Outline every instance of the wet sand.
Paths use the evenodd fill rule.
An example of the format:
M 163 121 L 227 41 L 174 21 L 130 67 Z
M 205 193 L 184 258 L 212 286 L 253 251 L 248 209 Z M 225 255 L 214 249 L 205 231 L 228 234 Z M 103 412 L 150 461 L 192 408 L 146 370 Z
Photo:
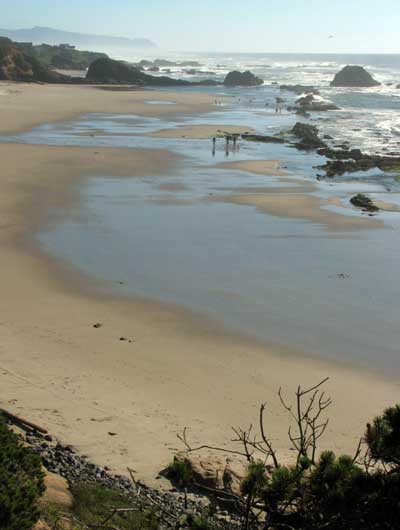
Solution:
M 219 125 L 201 124 L 200 125 L 182 126 L 172 129 L 165 129 L 147 134 L 151 137 L 164 138 L 178 138 L 201 139 L 210 139 L 217 136 L 219 144 L 224 142 L 223 136 L 227 134 L 242 134 L 246 132 L 251 132 L 254 130 L 250 127 L 229 125 L 217 124 Z
M 284 191 L 275 189 L 273 194 L 244 194 L 214 197 L 210 200 L 219 200 L 235 204 L 253 206 L 262 212 L 279 217 L 304 220 L 318 223 L 333 231 L 342 231 L 358 229 L 365 230 L 383 227 L 382 220 L 356 215 L 352 216 L 348 215 L 343 215 L 323 208 L 330 204 L 329 201 L 320 198 L 316 196 L 299 193 L 293 193 L 293 188 L 289 191 Z
M 281 169 L 281 165 L 279 161 L 275 160 L 259 160 L 249 161 L 240 161 L 223 163 L 218 165 L 221 169 L 229 169 L 240 170 L 266 176 L 285 176 L 289 174 L 288 172 Z
M 40 225 L 57 221 L 57 208 L 61 205 L 76 206 L 78 186 L 90 175 L 129 177 L 171 174 L 179 158 L 166 151 L 69 147 L 56 147 L 0 144 L 0 155 L 2 160 L 0 205 L 2 214 L 0 228 L 1 292 L 0 405 L 44 426 L 66 443 L 72 444 L 96 462 L 123 473 L 127 465 L 137 470 L 139 477 L 153 484 L 157 473 L 172 457 L 175 448 L 180 448 L 175 434 L 187 425 L 195 442 L 229 444 L 231 426 L 245 426 L 256 421 L 260 402 L 268 401 L 270 433 L 284 458 L 290 457 L 287 440 L 287 416 L 280 408 L 276 393 L 280 385 L 292 392 L 298 384 L 313 384 L 328 375 L 332 378 L 327 388 L 334 400 L 329 427 L 322 446 L 352 453 L 367 421 L 385 407 L 398 401 L 398 385 L 376 375 L 336 364 L 313 360 L 297 352 L 290 352 L 227 333 L 212 322 L 171 305 L 99 295 L 95 283 L 38 252 L 30 237 Z M 83 112 L 163 113 L 165 109 L 143 103 L 150 94 L 96 91 L 90 87 L 51 87 L 35 85 L 14 85 L 19 94 L 0 96 L 0 129 L 3 133 L 24 129 L 48 121 L 62 120 Z M 278 206 L 245 196 L 234 199 L 289 216 L 297 200 L 308 217 L 319 215 L 319 203 L 307 198 L 278 199 Z M 178 104 L 167 112 L 200 112 L 209 108 L 211 97 L 180 93 L 172 97 Z M 153 93 L 156 99 L 171 98 L 171 94 Z

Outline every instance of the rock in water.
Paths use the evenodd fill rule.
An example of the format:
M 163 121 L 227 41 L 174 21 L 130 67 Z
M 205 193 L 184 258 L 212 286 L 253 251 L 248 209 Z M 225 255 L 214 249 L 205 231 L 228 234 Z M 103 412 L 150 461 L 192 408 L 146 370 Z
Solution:
M 366 211 L 375 212 L 379 210 L 379 209 L 373 202 L 370 198 L 362 194 L 357 194 L 357 195 L 353 197 L 350 199 L 350 203 L 357 207 L 361 208 Z
M 296 95 L 309 94 L 319 95 L 320 93 L 315 87 L 307 85 L 281 85 L 280 88 L 281 91 L 286 91 L 295 93 Z
M 233 71 L 228 73 L 225 79 L 223 84 L 226 86 L 255 86 L 263 84 L 263 80 L 255 76 L 252 72 L 248 71 L 242 72 L 237 71 Z
M 126 62 L 114 60 L 109 58 L 101 58 L 91 63 L 86 76 L 86 80 L 91 83 L 108 84 L 125 84 L 155 86 L 186 86 L 197 85 L 214 86 L 218 84 L 215 80 L 206 80 L 195 83 L 163 76 L 156 77 L 145 73 L 141 70 L 126 63 Z
M 333 87 L 371 87 L 380 86 L 381 84 L 372 77 L 373 76 L 362 67 L 360 66 L 351 66 L 347 65 L 349 66 L 344 67 L 340 72 L 336 74 L 334 80 L 329 84 Z
M 321 148 L 325 147 L 325 143 L 319 138 L 318 130 L 316 126 L 311 125 L 299 122 L 298 121 L 290 132 L 295 136 L 301 140 L 295 145 L 300 149 L 308 150 Z
M 339 110 L 339 108 L 331 102 L 324 100 L 321 98 L 317 98 L 312 94 L 308 94 L 308 95 L 301 97 L 296 100 L 296 106 L 303 111 L 308 112 L 316 111 L 321 112 L 335 110 Z

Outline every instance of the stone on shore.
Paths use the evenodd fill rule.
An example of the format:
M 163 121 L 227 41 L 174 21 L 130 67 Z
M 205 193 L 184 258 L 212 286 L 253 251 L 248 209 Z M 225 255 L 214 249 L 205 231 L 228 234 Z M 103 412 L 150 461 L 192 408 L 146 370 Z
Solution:
M 373 202 L 370 198 L 362 194 L 357 194 L 357 195 L 353 197 L 350 199 L 350 203 L 357 207 L 362 209 L 365 211 L 374 212 L 379 211 L 379 209 Z
M 364 69 L 363 67 L 359 66 L 349 66 L 344 67 L 340 72 L 336 74 L 334 80 L 329 84 L 333 87 L 371 87 L 380 86 L 381 84 L 373 78 L 371 74 Z
M 71 508 L 73 504 L 73 498 L 69 488 L 67 480 L 59 475 L 48 471 L 46 471 L 45 479 L 45 483 L 46 489 L 44 497 L 44 501 L 51 504 L 67 509 Z
M 195 485 L 203 486 L 214 489 L 225 491 L 239 495 L 241 491 L 241 484 L 246 474 L 247 465 L 245 461 L 230 457 L 212 454 L 186 453 L 176 455 L 175 460 L 183 461 L 189 467 Z

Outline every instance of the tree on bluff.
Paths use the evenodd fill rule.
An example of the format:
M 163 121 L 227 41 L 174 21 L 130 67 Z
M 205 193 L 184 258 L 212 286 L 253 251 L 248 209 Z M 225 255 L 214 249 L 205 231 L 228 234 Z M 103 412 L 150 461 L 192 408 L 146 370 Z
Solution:
M 2 417 L 0 417 L 0 528 L 10 530 L 29 530 L 39 517 L 38 502 L 45 490 L 43 473 L 40 458 L 20 443 L 17 436 L 8 427 Z

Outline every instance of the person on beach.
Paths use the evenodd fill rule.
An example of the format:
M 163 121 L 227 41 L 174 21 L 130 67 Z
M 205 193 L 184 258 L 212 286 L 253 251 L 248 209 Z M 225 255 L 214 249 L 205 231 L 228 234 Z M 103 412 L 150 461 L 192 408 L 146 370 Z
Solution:
M 233 149 L 236 150 L 237 142 L 237 136 L 235 136 L 237 135 L 233 136 Z
M 212 155 L 215 156 L 216 150 L 216 137 L 213 137 L 212 140 L 212 146 L 213 144 L 212 151 Z

